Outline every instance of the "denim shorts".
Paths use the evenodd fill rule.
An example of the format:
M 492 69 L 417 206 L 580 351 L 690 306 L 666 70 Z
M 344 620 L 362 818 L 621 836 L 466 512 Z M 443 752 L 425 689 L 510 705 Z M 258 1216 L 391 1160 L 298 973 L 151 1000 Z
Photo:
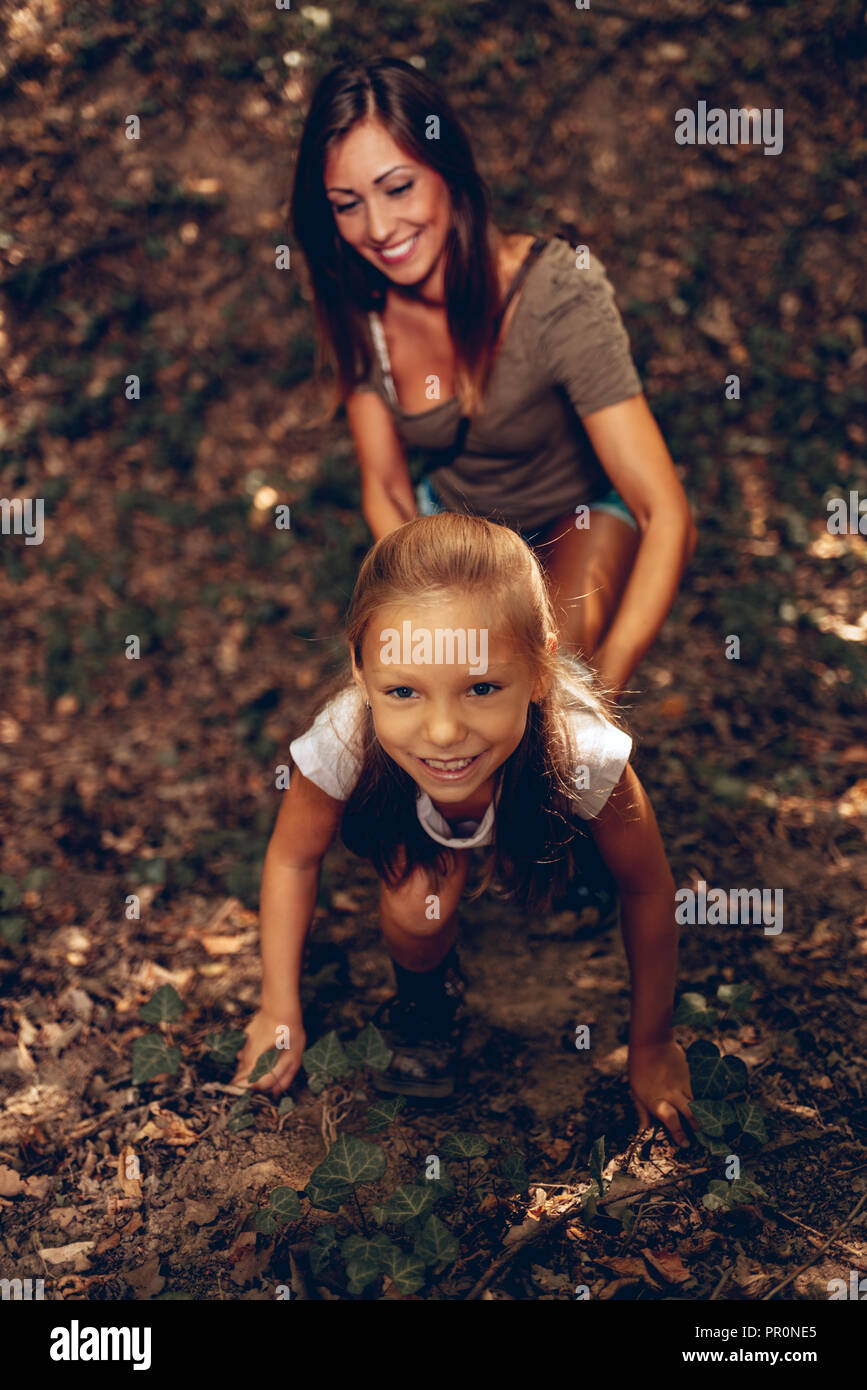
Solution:
M 590 511 L 606 512 L 618 517 L 636 530 L 638 529 L 635 519 L 616 489 L 612 487 L 606 493 L 588 504 Z M 419 515 L 431 515 L 447 510 L 431 484 L 429 477 L 424 477 L 415 488 Z M 525 541 L 530 545 L 543 528 L 539 528 L 532 533 L 526 534 L 519 531 Z

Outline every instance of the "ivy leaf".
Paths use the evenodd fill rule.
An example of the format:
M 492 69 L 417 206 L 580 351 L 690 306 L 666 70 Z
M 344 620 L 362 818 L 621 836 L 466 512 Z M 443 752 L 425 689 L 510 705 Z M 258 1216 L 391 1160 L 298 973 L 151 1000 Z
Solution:
M 443 1265 L 453 1263 L 459 1253 L 460 1247 L 457 1240 L 446 1226 L 435 1214 L 431 1214 L 425 1223 L 421 1234 L 414 1243 L 414 1253 L 427 1265 Z
M 470 1159 L 487 1155 L 490 1147 L 488 1142 L 483 1136 L 465 1132 L 454 1132 L 447 1135 L 441 1143 L 441 1152 L 445 1157 L 455 1159 Z
M 585 1215 L 591 1219 L 597 1214 L 597 1208 L 600 1194 L 591 1188 L 582 1194 L 580 1201 Z
M 708 1191 L 703 1195 L 702 1204 L 710 1212 L 720 1211 L 720 1208 L 729 1207 L 728 1194 L 723 1197 L 718 1193 L 711 1193 Z
M 184 1005 L 179 995 L 173 986 L 167 984 L 160 987 L 154 994 L 139 1010 L 140 1017 L 147 1022 L 155 1023 L 175 1021 L 183 1016 L 184 1010 Z
M 385 1271 L 392 1259 L 396 1248 L 385 1233 L 379 1233 L 370 1240 L 353 1234 L 342 1242 L 341 1251 L 346 1259 L 350 1293 L 360 1293 L 372 1280 Z
M 323 1161 L 311 1176 L 318 1183 L 328 1182 L 354 1186 L 376 1182 L 383 1176 L 387 1165 L 385 1154 L 380 1147 L 352 1136 L 341 1133 Z
M 686 1052 L 692 1086 L 696 1099 L 722 1099 L 729 1094 L 745 1089 L 747 1082 L 746 1066 L 740 1058 L 721 1055 L 717 1047 L 710 1041 L 702 1039 L 692 1044 Z
M 0 910 L 7 911 L 20 905 L 22 898 L 21 890 L 15 879 L 8 875 L 0 874 Z
M 270 1196 L 270 1206 L 275 1216 L 280 1224 L 300 1218 L 301 1208 L 298 1193 L 287 1186 L 282 1186 L 275 1189 Z
M 366 1128 L 368 1132 L 378 1132 L 388 1127 L 395 1119 L 397 1115 L 406 1105 L 406 1100 L 404 1096 L 398 1096 L 390 1100 L 381 1099 L 373 1102 L 368 1108 L 366 1120 Z
M 735 1114 L 735 1107 L 730 1103 L 725 1101 L 705 1100 L 695 1100 L 690 1103 L 691 1113 L 699 1122 L 704 1133 L 710 1138 L 721 1138 L 724 1132 L 724 1128 L 734 1120 Z
M 604 1135 L 594 1142 L 588 1157 L 589 1167 L 591 1176 L 597 1185 L 597 1196 L 602 1196 L 604 1192 L 603 1168 L 605 1163 L 604 1152 Z
M 257 1231 L 263 1233 L 270 1234 L 276 1231 L 278 1223 L 275 1214 L 267 1209 L 262 1209 L 257 1212 L 254 1220 L 254 1226 Z
M 311 1091 L 317 1093 L 323 1089 L 325 1085 L 346 1074 L 349 1067 L 347 1056 L 336 1032 L 332 1030 L 311 1047 L 305 1050 L 302 1059 L 302 1065 L 307 1074 Z
M 672 1019 L 673 1025 L 694 1026 L 712 1026 L 718 1020 L 718 1010 L 708 1009 L 705 997 L 699 993 L 686 993 L 681 996 Z
M 345 1055 L 350 1066 L 354 1068 L 368 1067 L 376 1071 L 382 1071 L 388 1066 L 393 1054 L 388 1048 L 382 1034 L 369 1022 L 355 1039 L 347 1044 Z
M 731 1184 L 733 1199 L 739 1202 L 750 1202 L 755 1197 L 767 1198 L 767 1192 L 747 1175 L 743 1173 L 740 1178 L 734 1180 Z
M 251 1114 L 246 1113 L 252 1104 L 252 1093 L 247 1090 L 230 1108 L 228 1130 L 232 1133 L 237 1133 L 253 1124 L 255 1117 Z
M 425 1182 L 424 1186 L 401 1184 L 396 1188 L 384 1205 L 386 1219 L 398 1225 L 403 1224 L 421 1215 L 433 1206 L 435 1199 L 434 1195 L 430 1190 L 430 1184 Z
M 132 1084 L 137 1085 L 164 1073 L 173 1074 L 178 1070 L 181 1060 L 181 1050 L 176 1047 L 168 1048 L 161 1034 L 149 1034 L 135 1039 L 133 1045 Z
M 327 1264 L 331 1255 L 337 1244 L 337 1237 L 334 1225 L 330 1224 L 324 1224 L 318 1227 L 311 1240 L 309 1252 L 309 1260 L 312 1273 L 316 1278 L 320 1275 Z
M 527 1191 L 529 1184 L 529 1179 L 523 1155 L 506 1140 L 499 1140 L 502 1151 L 499 1163 L 499 1173 L 509 1184 L 511 1189 L 519 1194 Z
M 420 1180 L 418 1184 L 431 1194 L 432 1203 L 435 1203 L 445 1197 L 452 1197 L 455 1192 L 455 1182 L 448 1172 L 441 1169 L 441 1175 L 438 1179 L 426 1178 Z
M 734 1113 L 742 1132 L 755 1138 L 761 1143 L 766 1143 L 768 1139 L 763 1110 L 752 1102 L 744 1102 L 734 1104 Z
M 289 1113 L 295 1109 L 295 1102 L 289 1095 L 284 1095 L 280 1101 L 278 1108 L 278 1115 Z
M 352 1295 L 360 1295 L 371 1282 L 380 1276 L 382 1272 L 376 1259 L 367 1253 L 362 1253 L 352 1260 L 347 1261 L 346 1267 L 347 1281 L 347 1291 Z
M 732 1015 L 743 1013 L 752 998 L 754 990 L 752 986 L 747 984 L 722 984 L 717 991 L 717 998 L 726 1006 Z
M 52 878 L 52 871 L 43 867 L 38 867 L 28 871 L 22 880 L 22 887 L 24 891 L 41 891 Z
M 349 1280 L 349 1293 L 360 1293 L 377 1276 L 386 1271 L 397 1249 L 385 1233 L 379 1233 L 369 1240 L 356 1234 L 348 1236 L 341 1244 L 341 1252 L 346 1260 L 347 1273 Z
M 259 1056 L 250 1073 L 247 1082 L 248 1086 L 257 1081 L 270 1072 L 280 1059 L 281 1053 L 277 1048 L 271 1048 Z
M 2 915 L 0 919 L 0 936 L 10 944 L 18 944 L 23 938 L 27 919 L 21 915 Z
M 727 1156 L 731 1153 L 732 1147 L 732 1142 L 723 1138 L 709 1136 L 704 1130 L 694 1131 L 693 1138 L 711 1153 L 715 1155 Z
M 417 1255 L 406 1253 L 394 1245 L 388 1257 L 386 1271 L 400 1293 L 409 1294 L 415 1293 L 423 1286 L 425 1279 L 425 1266 Z
M 207 1034 L 205 1041 L 211 1056 L 216 1062 L 225 1064 L 234 1062 L 246 1039 L 246 1034 L 242 1031 L 233 1030 Z
M 315 1208 L 336 1213 L 349 1198 L 352 1192 L 351 1184 L 337 1182 L 332 1179 L 319 1180 L 312 1174 L 303 1193 Z

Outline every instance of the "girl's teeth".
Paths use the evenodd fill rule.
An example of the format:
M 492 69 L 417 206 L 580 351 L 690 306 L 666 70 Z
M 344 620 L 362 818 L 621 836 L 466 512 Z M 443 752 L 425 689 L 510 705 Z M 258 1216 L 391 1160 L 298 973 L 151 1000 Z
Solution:
M 445 762 L 428 759 L 423 759 L 427 764 L 439 770 L 460 770 L 471 762 L 473 758 L 465 758 L 467 759 L 458 760 L 454 762 Z

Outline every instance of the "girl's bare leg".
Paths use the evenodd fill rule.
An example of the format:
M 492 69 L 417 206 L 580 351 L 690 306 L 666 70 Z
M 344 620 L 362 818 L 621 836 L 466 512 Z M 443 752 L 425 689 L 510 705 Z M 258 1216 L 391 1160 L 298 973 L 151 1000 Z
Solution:
M 439 877 L 437 888 L 424 868 L 418 867 L 400 888 L 391 888 L 383 882 L 380 897 L 380 914 L 383 934 L 391 956 L 397 964 L 410 971 L 423 972 L 434 969 L 444 958 L 456 939 L 458 924 L 458 905 L 465 883 L 469 862 L 469 850 L 450 851 L 451 861 L 448 873 Z

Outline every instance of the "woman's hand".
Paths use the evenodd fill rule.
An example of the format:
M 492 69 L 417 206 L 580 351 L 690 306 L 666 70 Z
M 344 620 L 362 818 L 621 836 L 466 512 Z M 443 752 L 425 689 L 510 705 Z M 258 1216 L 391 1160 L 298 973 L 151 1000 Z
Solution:
M 650 1125 L 650 1114 L 662 1121 L 677 1144 L 683 1146 L 688 1144 L 681 1120 L 682 1115 L 695 1131 L 702 1127 L 690 1112 L 688 1102 L 693 1099 L 686 1055 L 678 1043 L 672 1040 L 665 1043 L 633 1045 L 629 1046 L 629 1085 L 642 1130 Z
M 300 1004 L 279 1016 L 261 1009 L 256 1012 L 246 1029 L 247 1041 L 238 1058 L 237 1070 L 233 1080 L 233 1085 L 244 1085 L 258 1058 L 271 1049 L 278 1048 L 279 1059 L 271 1070 L 251 1085 L 249 1089 L 268 1092 L 275 1098 L 288 1088 L 298 1071 L 306 1043 L 306 1036 L 303 1026 Z

